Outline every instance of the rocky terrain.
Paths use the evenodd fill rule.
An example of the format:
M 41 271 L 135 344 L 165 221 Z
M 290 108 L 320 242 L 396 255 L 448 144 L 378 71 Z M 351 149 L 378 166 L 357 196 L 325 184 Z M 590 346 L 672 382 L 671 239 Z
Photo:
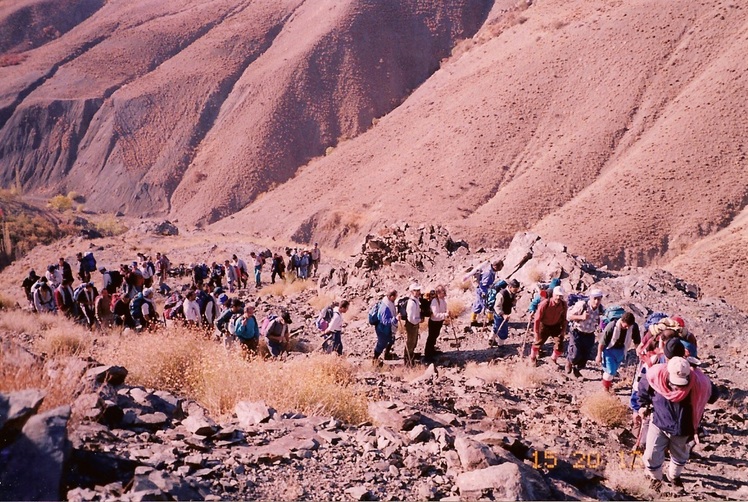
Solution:
M 226 416 L 211 416 L 201 404 L 185 396 L 132 384 L 126 368 L 73 358 L 64 367 L 45 368 L 79 383 L 71 405 L 38 413 L 43 396 L 35 391 L 2 394 L 0 403 L 0 494 L 10 499 L 180 499 L 451 500 L 463 499 L 558 500 L 684 498 L 697 500 L 748 499 L 744 483 L 748 467 L 745 421 L 748 413 L 745 352 L 747 316 L 725 302 L 701 295 L 699 287 L 662 270 L 639 268 L 609 271 L 568 252 L 564 244 L 544 241 L 534 234 L 519 233 L 506 249 L 476 249 L 453 239 L 444 228 L 401 224 L 370 235 L 355 256 L 324 259 L 317 287 L 282 296 L 243 291 L 239 295 L 255 303 L 261 315 L 283 306 L 291 310 L 300 347 L 317 348 L 322 341 L 313 325 L 317 310 L 308 303 L 319 294 L 354 300 L 344 334 L 345 356 L 354 367 L 358 389 L 368 397 L 369 420 L 349 424 L 328 416 L 305 415 L 293 409 L 274 409 L 271 402 L 239 401 Z M 606 292 L 604 303 L 625 305 L 641 321 L 654 310 L 681 315 L 697 338 L 703 370 L 720 387 L 720 400 L 706 409 L 705 432 L 684 474 L 684 490 L 668 486 L 660 494 L 648 490 L 632 448 L 636 439 L 628 419 L 610 427 L 593 421 L 583 407 L 600 388 L 600 369 L 594 366 L 582 371 L 582 380 L 567 375 L 546 358 L 538 368 L 530 368 L 521 357 L 529 352 L 525 313 L 535 279 L 561 277 L 565 289 L 585 291 L 593 284 Z M 429 288 L 438 283 L 447 284 L 451 301 L 469 305 L 473 290 L 463 288 L 464 279 L 477 266 L 499 257 L 505 261 L 500 277 L 519 279 L 524 286 L 506 345 L 489 346 L 484 328 L 467 326 L 467 313 L 442 334 L 440 345 L 444 352 L 433 365 L 404 369 L 401 361 L 390 361 L 381 369 L 369 363 L 374 338 L 365 319 L 367 307 L 389 288 L 405 289 L 414 279 Z M 39 357 L 27 351 L 36 334 L 3 332 L 4 350 L 17 350 L 16 363 L 25 366 Z M 196 250 L 194 235 L 174 237 L 152 237 L 149 244 L 178 258 Z M 100 239 L 99 261 L 121 259 L 123 248 Z M 627 403 L 633 366 L 624 367 L 615 396 Z M 216 237 L 210 252 L 227 253 L 231 246 Z M 309 353 L 293 352 L 284 364 L 309 358 Z M 44 251 L 56 256 L 61 249 L 38 249 L 30 254 L 38 260 Z M 19 263 L 0 275 L 1 282 L 9 281 Z M 402 352 L 401 336 L 395 350 Z
M 0 6 L 0 185 L 44 197 L 75 190 L 84 196 L 89 210 L 165 216 L 189 227 L 214 223 L 222 233 L 239 227 L 262 235 L 351 249 L 376 228 L 402 220 L 450 226 L 472 242 L 506 246 L 518 231 L 532 231 L 567 244 L 573 252 L 610 267 L 660 265 L 747 310 L 741 283 L 748 263 L 746 137 L 746 8 L 733 0 L 717 0 L 665 6 L 654 0 L 600 3 L 583 0 L 378 1 L 330 0 L 301 1 L 184 0 L 172 1 L 25 0 Z

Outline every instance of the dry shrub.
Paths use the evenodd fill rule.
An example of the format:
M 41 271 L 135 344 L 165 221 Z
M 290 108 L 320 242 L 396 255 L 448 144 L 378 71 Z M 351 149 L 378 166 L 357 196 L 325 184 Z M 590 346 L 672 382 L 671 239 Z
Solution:
M 197 400 L 216 415 L 231 413 L 237 402 L 243 400 L 256 401 L 261 400 L 279 410 L 292 410 L 310 414 L 331 415 L 342 420 L 356 423 L 368 419 L 366 397 L 354 387 L 351 367 L 345 359 L 334 356 L 315 354 L 286 361 L 266 360 L 259 358 L 245 359 L 238 347 L 229 350 L 194 333 L 183 329 L 176 329 L 166 334 L 143 334 L 136 336 L 123 336 L 107 351 L 100 356 L 105 362 L 124 365 L 130 372 L 129 380 L 135 384 L 177 392 Z
M 0 311 L 5 311 L 13 309 L 16 307 L 16 301 L 10 297 L 0 293 Z
M 600 391 L 585 398 L 582 404 L 581 411 L 587 416 L 599 424 L 609 427 L 613 427 L 625 424 L 629 417 L 629 411 L 625 404 L 616 396 L 604 391 Z
M 106 237 L 118 236 L 128 231 L 128 228 L 118 219 L 111 215 L 109 215 L 93 223 L 95 228 L 100 234 Z
M 449 298 L 447 301 L 447 310 L 450 317 L 454 319 L 458 318 L 467 311 L 467 306 L 463 300 L 456 298 Z
M 44 391 L 46 395 L 40 409 L 42 411 L 52 409 L 62 405 L 71 404 L 75 397 L 78 380 L 73 378 L 59 378 L 52 376 L 38 360 L 31 364 L 25 362 L 19 364 L 19 360 L 14 360 L 14 355 L 4 351 L 0 351 L 0 392 L 11 392 L 29 389 L 38 389 Z
M 308 304 L 314 308 L 319 311 L 330 305 L 335 301 L 335 297 L 331 295 L 324 293 L 319 292 L 308 300 Z
M 620 462 L 613 461 L 606 463 L 605 472 L 606 483 L 608 487 L 625 494 L 636 500 L 650 500 L 658 498 L 658 494 L 651 490 L 641 467 L 641 456 L 637 460 L 633 471 L 630 467 L 631 455 L 626 455 L 623 459 L 627 466 L 623 467 Z
M 92 339 L 90 334 L 82 328 L 71 330 L 56 327 L 46 331 L 42 332 L 41 337 L 35 341 L 34 345 L 35 349 L 41 353 L 54 357 L 65 356 L 77 356 L 85 354 L 91 346 Z
M 543 282 L 545 279 L 545 274 L 541 271 L 536 268 L 531 268 L 533 269 L 528 270 L 527 276 L 530 281 L 534 283 Z
M 457 289 L 463 292 L 468 291 L 473 288 L 473 284 L 472 280 L 468 278 L 464 280 L 459 278 L 458 278 L 453 281 L 451 285 L 453 289 Z
M 64 212 L 73 209 L 73 200 L 64 195 L 57 195 L 48 200 L 48 204 L 51 208 L 60 212 Z
M 534 366 L 528 360 L 519 360 L 521 361 L 511 363 L 506 361 L 486 364 L 468 363 L 465 368 L 465 376 L 469 378 L 472 377 L 478 377 L 489 383 L 499 382 L 507 387 L 517 389 L 525 389 L 536 388 L 543 384 L 546 380 L 543 370 Z
M 296 279 L 279 281 L 274 284 L 267 285 L 261 288 L 258 293 L 259 296 L 273 296 L 284 297 L 297 294 L 313 286 L 313 281 L 296 280 Z

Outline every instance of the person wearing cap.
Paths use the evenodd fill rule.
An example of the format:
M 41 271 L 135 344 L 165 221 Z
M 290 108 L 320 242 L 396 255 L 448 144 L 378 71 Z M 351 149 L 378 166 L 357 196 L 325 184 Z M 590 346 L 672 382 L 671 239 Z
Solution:
M 551 298 L 546 299 L 540 302 L 537 309 L 533 326 L 534 332 L 534 340 L 530 358 L 533 363 L 537 363 L 542 345 L 551 337 L 555 339 L 553 352 L 551 358 L 554 364 L 563 352 L 563 344 L 567 326 L 566 313 L 567 315 L 567 304 L 565 300 L 565 292 L 561 286 L 557 286 L 553 289 Z
M 130 303 L 130 314 L 136 326 L 136 328 L 147 329 L 151 328 L 158 319 L 158 315 L 154 304 L 153 303 L 153 290 L 150 288 L 145 288 L 142 292 L 138 293 Z
M 596 362 L 603 365 L 602 387 L 607 391 L 611 391 L 614 378 L 618 375 L 618 370 L 632 344 L 638 345 L 641 341 L 639 329 L 634 316 L 631 312 L 625 312 L 620 318 L 608 324 L 600 337 L 597 351 Z
M 600 317 L 604 310 L 602 303 L 603 292 L 599 289 L 593 289 L 589 292 L 588 300 L 578 302 L 569 309 L 566 316 L 572 327 L 567 348 L 567 360 L 565 368 L 567 373 L 573 373 L 576 378 L 582 377 L 580 370 L 585 368 L 589 360 L 595 344 L 595 332 L 599 323 Z
M 311 256 L 311 260 L 312 276 L 315 277 L 317 276 L 318 268 L 321 258 L 321 251 L 317 242 L 315 242 L 310 254 Z
M 239 341 L 242 349 L 245 355 L 257 354 L 260 333 L 258 324 L 255 317 L 255 307 L 252 305 L 245 306 L 243 315 L 234 320 L 234 333 Z
M 377 343 L 375 347 L 373 361 L 376 366 L 381 364 L 380 357 L 383 353 L 386 361 L 391 358 L 390 352 L 395 340 L 395 334 L 398 323 L 397 310 L 396 312 L 395 301 L 397 297 L 397 290 L 391 290 L 380 300 L 377 315 L 378 322 L 375 327 L 375 332 L 377 336 Z
M 326 330 L 321 334 L 324 336 L 331 337 L 330 351 L 342 356 L 343 346 L 342 341 L 343 315 L 348 311 L 349 305 L 349 300 L 344 300 L 338 305 L 333 308 L 333 314 Z
M 698 368 L 692 368 L 688 361 L 676 355 L 666 363 L 656 364 L 647 371 L 646 378 L 642 378 L 639 385 L 639 393 L 640 415 L 645 418 L 651 410 L 651 418 L 646 440 L 646 447 L 642 458 L 646 475 L 650 478 L 653 489 L 660 489 L 663 478 L 663 466 L 667 450 L 670 454 L 667 479 L 676 486 L 682 486 L 681 474 L 690 454 L 688 443 L 690 438 L 695 436 L 702 418 L 706 404 L 716 402 L 719 396 L 717 388 Z
M 434 358 L 440 351 L 435 347 L 442 328 L 445 323 L 449 324 L 450 322 L 446 298 L 446 286 L 439 284 L 432 293 L 432 297 L 429 308 L 430 313 L 428 323 L 428 334 L 424 350 L 424 356 L 427 358 Z
M 476 296 L 472 308 L 471 325 L 478 325 L 478 315 L 482 313 L 486 308 L 486 298 L 490 287 L 492 287 L 496 280 L 496 273 L 503 268 L 503 260 L 496 260 L 488 267 L 481 271 L 476 288 Z M 487 317 L 486 323 L 492 324 L 494 320 L 494 314 L 489 309 L 486 313 Z
M 289 326 L 292 321 L 288 311 L 284 311 L 278 316 L 269 321 L 266 328 L 265 335 L 268 349 L 272 357 L 279 357 L 283 352 L 288 350 L 288 346 L 290 341 L 290 333 Z
M 418 343 L 419 335 L 419 325 L 422 320 L 420 315 L 421 311 L 420 306 L 421 286 L 415 283 L 409 287 L 410 294 L 406 304 L 406 318 L 402 319 L 405 325 L 406 337 L 404 360 L 407 365 L 412 365 L 415 361 L 415 350 Z
M 498 339 L 500 344 L 504 342 L 508 338 L 509 332 L 509 328 L 508 324 L 511 313 L 516 303 L 516 298 L 521 286 L 519 282 L 515 279 L 511 279 L 508 283 L 506 287 L 500 290 L 496 298 L 494 308 L 496 315 L 494 319 L 494 323 L 493 330 L 494 334 Z
M 225 335 L 230 332 L 229 327 L 232 318 L 240 316 L 242 313 L 243 305 L 241 301 L 237 298 L 230 300 L 228 298 L 224 293 L 219 300 L 219 304 L 224 299 L 224 303 L 228 303 L 229 307 L 222 312 L 215 321 L 214 324 L 217 330 Z

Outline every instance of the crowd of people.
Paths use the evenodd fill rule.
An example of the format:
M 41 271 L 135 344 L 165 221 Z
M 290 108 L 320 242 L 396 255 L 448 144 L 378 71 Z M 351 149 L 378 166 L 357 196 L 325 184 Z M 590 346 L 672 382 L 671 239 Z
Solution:
M 604 291 L 593 287 L 584 295 L 566 293 L 557 279 L 539 288 L 530 306 L 531 317 L 525 332 L 533 331 L 529 360 L 538 365 L 544 345 L 552 339 L 551 362 L 564 358 L 563 370 L 579 379 L 591 359 L 601 366 L 602 389 L 611 392 L 627 353 L 634 347 L 638 360 L 630 402 L 636 424 L 641 428 L 637 444 L 644 447 L 643 462 L 655 488 L 664 479 L 680 486 L 680 476 L 698 431 L 705 405 L 717 399 L 717 389 L 699 368 L 696 340 L 681 316 L 656 313 L 649 316 L 641 329 L 633 314 L 618 306 L 603 307 Z M 248 286 L 249 269 L 245 261 L 234 255 L 222 263 L 191 265 L 192 280 L 186 292 L 173 292 L 167 283 L 170 276 L 170 260 L 159 252 L 154 260 L 142 254 L 129 265 L 121 264 L 116 271 L 100 267 L 101 289 L 95 286 L 90 274 L 96 269 L 92 254 L 76 254 L 78 286 L 74 288 L 73 267 L 62 257 L 40 277 L 32 270 L 22 284 L 31 309 L 37 312 L 59 312 L 94 329 L 118 326 L 147 331 L 171 319 L 211 332 L 225 341 L 236 340 L 247 354 L 256 354 L 262 336 L 271 356 L 276 357 L 289 349 L 291 317 L 288 310 L 269 315 L 259 324 L 254 307 L 228 295 Z M 398 358 L 393 349 L 400 324 L 404 332 L 404 364 L 415 364 L 421 327 L 425 322 L 427 331 L 423 361 L 435 362 L 440 354 L 437 343 L 444 326 L 453 323 L 446 303 L 447 287 L 439 285 L 424 294 L 421 284 L 410 284 L 407 295 L 399 299 L 397 290 L 388 291 L 369 311 L 368 319 L 376 336 L 372 360 L 379 367 L 385 360 Z M 492 332 L 492 343 L 500 345 L 509 338 L 509 321 L 514 312 L 521 285 L 516 279 L 505 281 L 496 278 L 504 263 L 497 260 L 474 274 L 476 293 L 470 324 L 479 325 L 478 316 L 484 314 Z M 286 249 L 287 263 L 280 254 L 267 251 L 250 254 L 257 289 L 262 286 L 261 273 L 267 259 L 271 260 L 271 282 L 290 274 L 301 280 L 316 276 L 321 256 L 317 243 L 312 250 Z M 342 355 L 345 318 L 351 304 L 346 299 L 323 310 L 316 323 L 325 339 L 324 350 Z M 156 290 L 166 298 L 163 315 L 159 315 L 153 298 Z M 671 453 L 667 475 L 662 474 L 666 452 Z

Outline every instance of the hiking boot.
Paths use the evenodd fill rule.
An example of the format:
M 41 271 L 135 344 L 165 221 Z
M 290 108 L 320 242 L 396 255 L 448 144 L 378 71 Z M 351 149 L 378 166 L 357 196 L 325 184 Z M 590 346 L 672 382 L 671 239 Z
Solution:
M 579 378 L 583 378 L 579 368 L 575 366 L 573 366 L 572 370 L 574 377 Z
M 572 362 L 567 360 L 565 364 L 565 370 L 567 374 L 571 374 L 573 369 Z
M 392 361 L 395 360 L 399 360 L 399 356 L 396 353 L 388 352 L 389 353 L 385 353 L 384 358 L 386 360 Z
M 679 488 L 683 488 L 683 482 L 681 477 L 679 476 L 669 479 L 669 475 L 663 474 L 663 480 L 673 485 L 674 486 Z
M 661 491 L 662 487 L 662 482 L 663 481 L 652 478 L 649 483 L 650 489 L 651 489 L 658 493 Z

